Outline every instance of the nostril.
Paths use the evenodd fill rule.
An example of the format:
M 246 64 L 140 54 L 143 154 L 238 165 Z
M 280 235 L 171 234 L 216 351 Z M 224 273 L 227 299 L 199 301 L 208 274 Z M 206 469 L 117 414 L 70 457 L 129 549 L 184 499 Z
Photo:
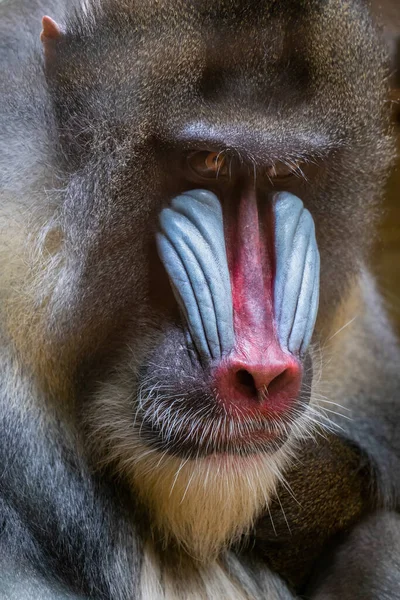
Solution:
M 286 384 L 290 382 L 291 377 L 289 369 L 285 369 L 284 371 L 279 374 L 271 381 L 267 387 L 268 393 L 272 393 L 277 392 L 285 388 Z
M 248 391 L 252 393 L 252 395 L 257 395 L 257 389 L 255 381 L 253 376 L 250 372 L 245 369 L 239 369 L 236 373 L 236 379 L 238 383 L 248 389 Z
M 254 370 L 254 375 L 249 369 L 241 368 L 235 371 L 236 388 L 247 396 L 260 399 L 265 398 L 274 393 L 278 393 L 282 391 L 290 381 L 291 377 L 289 369 L 276 369 L 278 370 L 268 369 Z

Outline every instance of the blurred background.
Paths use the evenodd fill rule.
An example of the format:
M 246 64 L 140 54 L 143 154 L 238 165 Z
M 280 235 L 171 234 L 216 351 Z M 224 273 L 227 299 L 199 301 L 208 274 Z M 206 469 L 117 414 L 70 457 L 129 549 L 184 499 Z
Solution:
M 384 215 L 373 257 L 375 274 L 376 274 L 390 313 L 400 336 L 400 159 L 399 157 L 396 167 L 393 172 L 387 190 Z M 400 125 L 398 127 L 398 148 L 400 157 Z
M 383 33 L 387 42 L 392 58 L 392 87 L 393 113 L 396 126 L 398 141 L 398 159 L 387 188 L 384 214 L 373 258 L 375 272 L 392 318 L 400 335 L 400 0 L 372 0 L 372 8 L 383 28 Z

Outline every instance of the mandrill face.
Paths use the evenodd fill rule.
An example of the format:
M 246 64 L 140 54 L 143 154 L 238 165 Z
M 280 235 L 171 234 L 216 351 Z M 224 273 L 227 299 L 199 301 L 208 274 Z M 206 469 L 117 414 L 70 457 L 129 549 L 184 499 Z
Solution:
M 11 310 L 10 331 L 28 357 L 40 385 L 54 404 L 71 406 L 90 461 L 121 471 L 132 490 L 132 501 L 145 505 L 157 536 L 177 542 L 200 559 L 209 559 L 245 532 L 266 506 L 297 444 L 315 423 L 312 375 L 321 362 L 319 346 L 330 332 L 333 318 L 354 282 L 370 238 L 371 210 L 379 196 L 379 183 L 391 157 L 391 140 L 386 136 L 387 116 L 381 109 L 385 97 L 383 56 L 367 51 L 366 38 L 376 44 L 375 33 L 354 7 L 328 0 L 308 19 L 308 2 L 293 3 L 290 19 L 283 19 L 274 2 L 242 4 L 197 2 L 183 12 L 178 0 L 163 5 L 147 0 L 139 6 L 121 8 L 124 18 L 103 7 L 87 25 L 73 19 L 64 33 L 47 44 L 45 71 L 49 98 L 43 151 L 49 155 L 36 186 L 50 190 L 33 233 L 35 251 L 28 254 L 30 293 L 19 293 L 30 320 L 21 324 Z
M 172 357 L 176 351 L 172 343 L 162 365 L 169 371 L 154 391 L 147 383 L 147 398 L 139 410 L 139 416 L 150 443 L 175 454 L 196 457 L 219 453 L 246 455 L 259 452 L 276 450 L 289 434 L 291 422 L 301 415 L 299 395 L 302 387 L 303 360 L 310 342 L 317 314 L 319 291 L 319 256 L 312 217 L 298 197 L 288 194 L 277 194 L 272 198 L 258 197 L 254 185 L 240 192 L 239 184 L 224 198 L 205 190 L 194 190 L 178 196 L 161 212 L 157 239 L 160 258 L 168 274 L 181 314 L 181 348 L 186 349 L 187 359 L 177 378 Z M 180 383 L 182 374 L 187 381 L 185 388 Z M 174 401 L 167 400 L 172 391 Z M 163 385 L 167 398 L 163 399 Z M 306 387 L 303 398 L 308 396 Z

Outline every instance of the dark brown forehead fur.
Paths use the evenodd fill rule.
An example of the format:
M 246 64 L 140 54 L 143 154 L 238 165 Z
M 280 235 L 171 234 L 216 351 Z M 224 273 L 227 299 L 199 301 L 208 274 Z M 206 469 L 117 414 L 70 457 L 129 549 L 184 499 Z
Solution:
M 253 106 L 260 112 L 288 110 L 288 115 L 298 103 L 305 106 L 308 118 L 312 117 L 314 103 L 317 108 L 319 127 L 324 126 L 321 116 L 321 95 L 326 113 L 338 115 L 336 121 L 330 118 L 330 125 L 340 122 L 341 131 L 335 131 L 338 137 L 361 125 L 371 127 L 370 114 L 376 123 L 377 106 L 383 105 L 384 54 L 378 50 L 379 44 L 364 7 L 358 2 L 344 2 L 340 0 L 228 0 L 224 1 L 178 0 L 127 2 L 107 0 L 99 6 L 93 4 L 86 15 L 76 13 L 70 16 L 66 34 L 56 45 L 55 57 L 47 67 L 62 103 L 73 105 L 64 113 L 79 112 L 83 118 L 88 106 L 92 125 L 98 120 L 125 118 L 135 124 L 135 118 L 157 107 L 162 109 L 162 122 L 179 120 L 187 107 L 213 106 L 218 119 L 218 101 L 232 98 L 232 106 L 246 103 L 247 111 Z M 275 98 L 279 98 L 279 106 L 274 106 Z

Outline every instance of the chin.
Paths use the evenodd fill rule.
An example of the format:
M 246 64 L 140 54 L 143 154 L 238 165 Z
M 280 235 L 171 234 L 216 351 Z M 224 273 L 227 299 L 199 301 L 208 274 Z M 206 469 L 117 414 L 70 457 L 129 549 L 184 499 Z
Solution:
M 157 356 L 150 352 L 144 362 L 128 357 L 119 373 L 101 387 L 90 407 L 88 422 L 92 430 L 93 450 L 98 464 L 109 466 L 123 476 L 132 490 L 132 498 L 146 508 L 152 527 L 153 535 L 164 545 L 177 545 L 200 561 L 210 561 L 248 532 L 259 515 L 267 508 L 286 469 L 295 456 L 298 442 L 312 431 L 313 420 L 309 418 L 309 382 L 303 381 L 298 390 L 288 389 L 288 395 L 282 400 L 282 395 L 251 399 L 249 389 L 246 401 L 239 405 L 237 392 L 226 386 L 224 395 L 216 383 L 219 375 L 211 369 L 207 372 L 196 362 L 184 343 L 178 343 L 179 331 L 166 339 L 175 341 L 173 353 L 161 343 L 157 347 Z

